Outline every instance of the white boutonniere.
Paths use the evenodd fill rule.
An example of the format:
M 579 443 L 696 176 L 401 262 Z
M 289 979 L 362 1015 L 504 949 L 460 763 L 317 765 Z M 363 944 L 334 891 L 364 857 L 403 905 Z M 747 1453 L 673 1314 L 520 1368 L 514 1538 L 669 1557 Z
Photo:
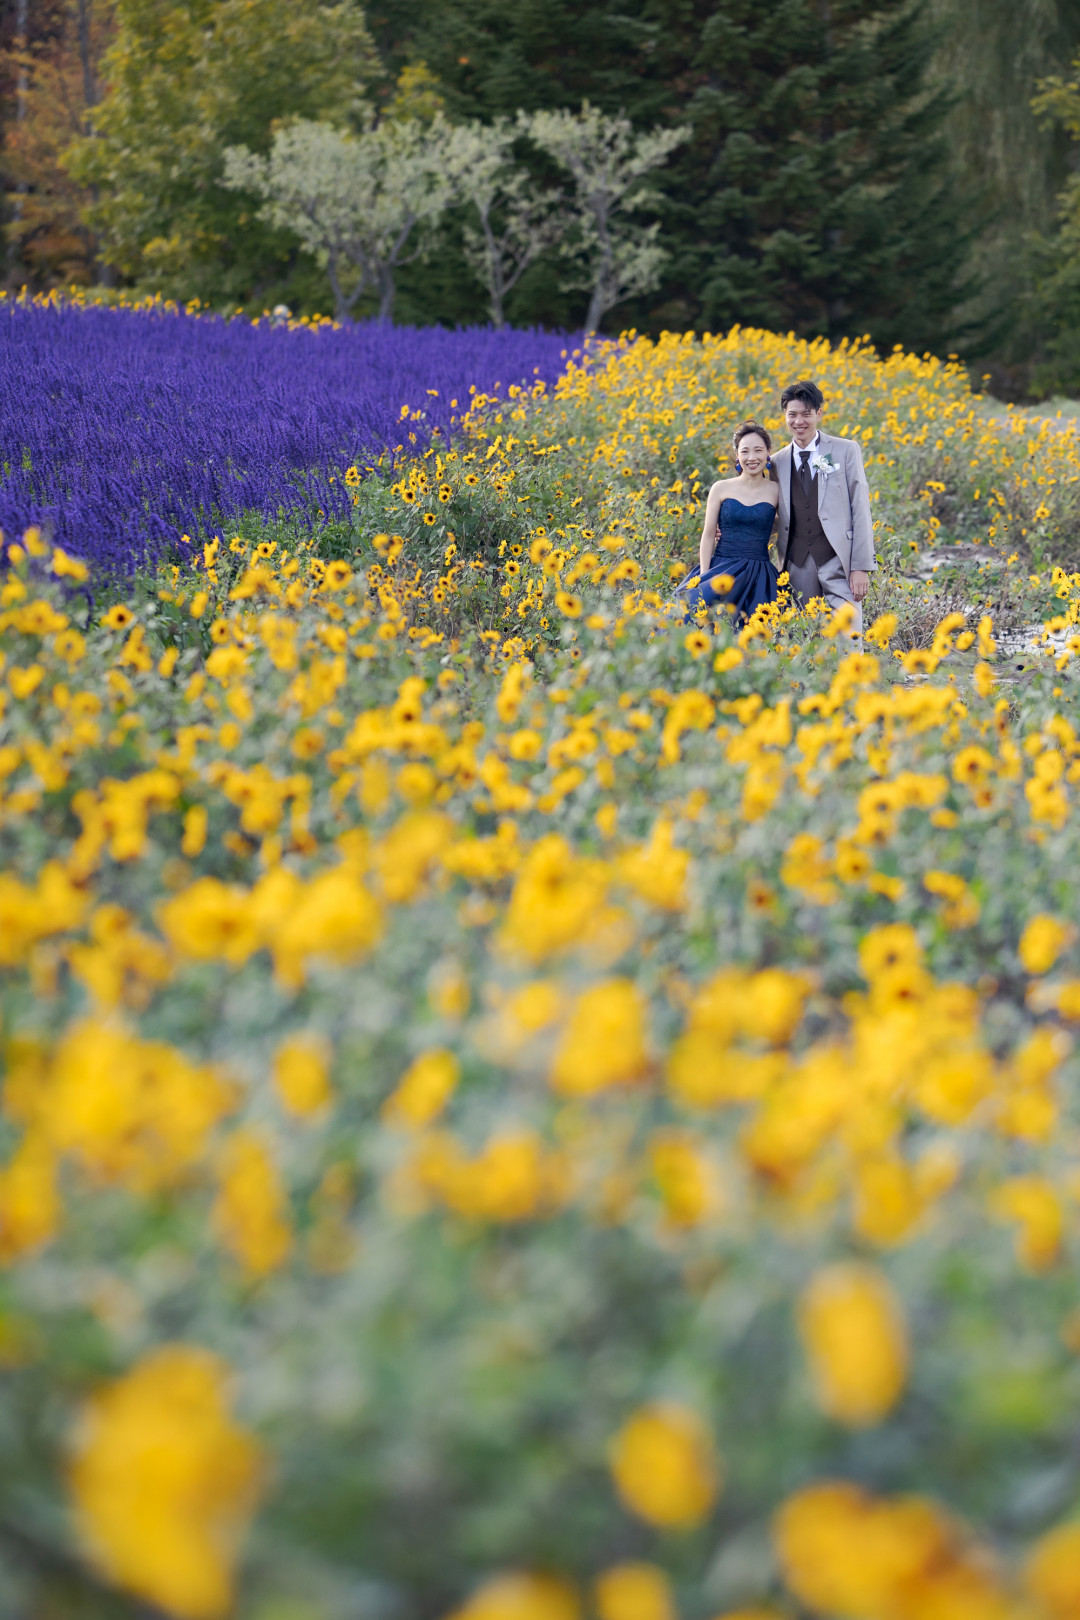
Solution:
M 829 475 L 837 470 L 830 454 L 818 451 L 810 459 L 809 465 L 812 471 L 820 475 L 822 479 L 827 481 Z

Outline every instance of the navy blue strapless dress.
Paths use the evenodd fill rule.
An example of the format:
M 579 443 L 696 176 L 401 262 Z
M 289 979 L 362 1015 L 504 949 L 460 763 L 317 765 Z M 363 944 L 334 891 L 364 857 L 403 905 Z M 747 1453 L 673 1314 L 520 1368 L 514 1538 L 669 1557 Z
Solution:
M 733 604 L 739 619 L 747 619 L 761 603 L 775 601 L 777 597 L 777 572 L 768 557 L 768 545 L 777 511 L 771 502 L 763 501 L 748 505 L 729 497 L 721 502 L 719 517 L 719 542 L 708 571 L 700 576 L 696 587 L 682 591 L 688 606 L 688 619 L 702 601 L 710 607 L 724 602 Z M 714 589 L 711 582 L 724 575 L 730 576 L 734 583 L 727 593 Z M 699 571 L 695 570 L 686 578 L 693 579 Z

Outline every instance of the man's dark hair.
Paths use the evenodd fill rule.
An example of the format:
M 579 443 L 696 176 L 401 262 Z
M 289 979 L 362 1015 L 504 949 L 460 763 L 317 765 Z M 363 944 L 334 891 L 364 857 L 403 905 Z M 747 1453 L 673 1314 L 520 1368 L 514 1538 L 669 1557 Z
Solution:
M 782 393 L 780 403 L 783 412 L 792 400 L 799 400 L 811 410 L 816 412 L 820 410 L 824 403 L 824 394 L 814 382 L 807 380 L 801 380 L 787 386 Z

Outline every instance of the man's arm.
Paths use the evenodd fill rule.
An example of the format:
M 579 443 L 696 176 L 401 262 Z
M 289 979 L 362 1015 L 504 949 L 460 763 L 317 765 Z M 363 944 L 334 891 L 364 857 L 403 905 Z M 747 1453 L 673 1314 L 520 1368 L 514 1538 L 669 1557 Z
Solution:
M 851 507 L 853 532 L 849 573 L 873 571 L 876 566 L 874 542 L 874 531 L 869 490 L 860 447 L 856 441 L 849 441 L 847 476 L 849 498 Z

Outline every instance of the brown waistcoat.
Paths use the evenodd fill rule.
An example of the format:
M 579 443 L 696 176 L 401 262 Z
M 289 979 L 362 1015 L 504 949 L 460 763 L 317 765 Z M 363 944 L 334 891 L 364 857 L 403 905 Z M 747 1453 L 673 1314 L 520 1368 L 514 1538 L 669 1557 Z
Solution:
M 796 472 L 798 451 L 793 449 L 791 460 L 790 501 L 790 522 L 786 560 L 798 566 L 804 564 L 811 555 L 817 564 L 823 564 L 836 555 L 823 529 L 818 513 L 818 492 L 821 476 L 811 477 L 809 498 L 804 494 L 801 482 Z

